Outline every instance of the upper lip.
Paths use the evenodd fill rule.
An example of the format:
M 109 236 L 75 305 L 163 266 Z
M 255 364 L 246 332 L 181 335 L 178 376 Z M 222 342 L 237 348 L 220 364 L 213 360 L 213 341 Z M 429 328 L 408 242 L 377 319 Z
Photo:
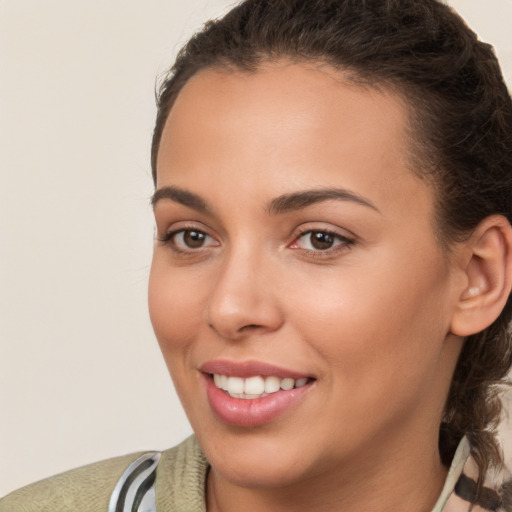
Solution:
M 199 368 L 203 373 L 224 375 L 245 378 L 256 376 L 260 376 L 264 377 L 273 376 L 281 378 L 291 378 L 295 380 L 303 378 L 312 378 L 314 376 L 285 368 L 272 364 L 252 360 L 239 362 L 217 359 L 205 363 Z

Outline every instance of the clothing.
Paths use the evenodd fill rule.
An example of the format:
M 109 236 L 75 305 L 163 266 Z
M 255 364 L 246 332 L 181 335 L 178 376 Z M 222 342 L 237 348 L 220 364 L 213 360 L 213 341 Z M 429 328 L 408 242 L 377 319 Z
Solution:
M 126 509 L 135 512 L 150 512 L 149 504 L 154 498 L 157 512 L 205 512 L 205 484 L 209 465 L 193 435 L 176 447 L 162 452 L 137 453 L 104 461 L 67 472 L 20 489 L 0 500 L 0 512 L 104 512 L 123 509 L 108 508 L 117 482 L 132 484 L 141 475 L 141 481 L 134 486 L 147 491 L 146 502 L 141 502 L 140 508 Z M 476 466 L 470 455 L 469 443 L 465 437 L 458 447 L 442 492 L 432 512 L 468 512 L 473 489 Z M 500 487 L 486 481 L 485 503 L 472 509 L 476 512 L 491 510 L 498 512 L 511 512 L 510 505 L 500 504 L 499 495 L 491 489 Z M 149 484 L 154 488 L 155 494 L 150 491 Z M 115 502 L 120 497 L 115 494 Z M 142 483 L 145 478 L 147 487 Z

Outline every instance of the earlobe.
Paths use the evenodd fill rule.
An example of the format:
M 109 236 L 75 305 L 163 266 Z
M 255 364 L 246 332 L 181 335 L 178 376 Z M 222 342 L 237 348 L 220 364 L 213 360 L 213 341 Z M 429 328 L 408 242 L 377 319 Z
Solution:
M 468 241 L 464 243 L 464 269 L 466 280 L 466 284 L 459 297 L 451 324 L 451 333 L 460 336 L 468 336 L 482 331 L 494 322 L 501 312 L 505 305 L 511 290 L 512 282 L 512 229 L 508 221 L 503 216 L 495 215 L 483 220 L 477 227 Z

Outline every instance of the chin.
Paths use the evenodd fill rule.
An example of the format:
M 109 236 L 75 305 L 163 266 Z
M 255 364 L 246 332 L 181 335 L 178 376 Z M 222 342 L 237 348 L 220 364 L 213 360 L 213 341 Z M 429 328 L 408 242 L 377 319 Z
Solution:
M 262 489 L 282 489 L 293 485 L 305 479 L 305 467 L 298 460 L 294 462 L 284 460 L 279 457 L 266 455 L 254 458 L 250 455 L 242 454 L 240 457 L 235 456 L 214 458 L 210 462 L 215 473 L 232 484 L 243 488 Z
M 299 436 L 295 437 L 277 435 L 269 429 L 260 429 L 260 431 L 243 431 L 231 433 L 220 433 L 216 435 L 196 433 L 200 444 L 215 473 L 232 484 L 246 488 L 286 488 L 310 477 L 316 472 L 321 473 L 321 468 L 314 469 L 315 464 L 311 462 L 307 456 L 307 442 Z

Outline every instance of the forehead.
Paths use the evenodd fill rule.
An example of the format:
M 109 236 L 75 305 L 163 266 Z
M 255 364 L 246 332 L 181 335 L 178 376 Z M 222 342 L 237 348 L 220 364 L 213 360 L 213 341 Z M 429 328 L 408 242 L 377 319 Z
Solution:
M 348 75 L 324 65 L 279 62 L 264 65 L 255 72 L 234 72 L 222 70 L 205 70 L 192 77 L 182 90 L 172 108 L 163 133 L 157 163 L 157 187 L 168 184 L 188 187 L 191 182 L 204 185 L 206 190 L 239 180 L 240 191 L 261 191 L 276 195 L 287 192 L 286 187 L 342 186 L 385 203 L 394 195 L 428 194 L 430 200 L 430 189 L 412 171 L 409 138 L 409 112 L 401 97 L 385 89 L 379 90 L 354 83 Z
M 251 125 L 254 129 L 263 128 L 272 136 L 272 128 L 300 129 L 305 124 L 326 130 L 333 128 L 331 121 L 334 113 L 352 125 L 352 130 L 364 129 L 369 137 L 372 133 L 367 132 L 370 125 L 374 127 L 373 132 L 383 134 L 392 132 L 402 139 L 409 124 L 408 107 L 400 96 L 385 88 L 372 87 L 353 80 L 351 74 L 336 70 L 326 64 L 310 62 L 292 63 L 285 60 L 262 65 L 254 72 L 219 69 L 205 69 L 191 77 L 179 94 L 170 112 L 165 131 L 178 119 L 182 130 L 188 126 L 199 128 L 201 121 L 211 122 L 214 118 L 219 123 L 243 124 L 249 116 L 252 120 Z

